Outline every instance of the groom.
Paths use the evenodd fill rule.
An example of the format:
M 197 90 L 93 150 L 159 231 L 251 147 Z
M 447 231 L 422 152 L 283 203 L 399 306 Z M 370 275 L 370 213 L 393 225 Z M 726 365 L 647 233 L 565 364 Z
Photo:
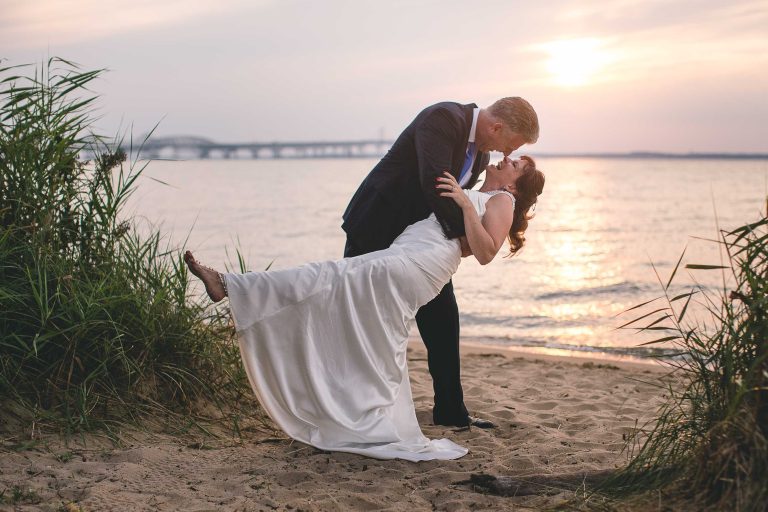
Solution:
M 465 234 L 462 211 L 452 199 L 440 197 L 435 188 L 436 178 L 448 170 L 463 188 L 471 188 L 488 163 L 490 151 L 500 151 L 506 156 L 524 144 L 536 142 L 539 131 L 537 115 L 529 103 L 520 97 L 506 97 L 483 109 L 473 104 L 443 102 L 425 108 L 401 134 L 388 152 L 366 177 L 352 198 L 343 216 L 343 228 L 347 235 L 344 257 L 351 257 L 387 248 L 407 226 L 425 218 L 434 211 L 447 239 L 463 238 Z M 435 424 L 462 427 L 471 425 L 483 428 L 495 427 L 490 421 L 470 417 L 464 404 L 460 375 L 459 346 L 459 314 L 451 280 L 437 297 L 417 311 L 416 319 L 420 334 L 427 348 L 429 370 L 433 380 L 434 396 L 433 420 Z

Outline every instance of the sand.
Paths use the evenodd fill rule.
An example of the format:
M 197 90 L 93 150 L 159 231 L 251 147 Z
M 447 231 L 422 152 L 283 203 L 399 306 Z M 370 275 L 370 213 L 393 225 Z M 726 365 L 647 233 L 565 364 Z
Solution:
M 635 426 L 651 419 L 663 398 L 663 389 L 658 386 L 664 369 L 652 365 L 539 356 L 465 345 L 462 365 L 466 404 L 472 413 L 496 421 L 500 427 L 492 430 L 473 429 L 460 431 L 431 425 L 431 381 L 426 368 L 426 355 L 420 343 L 411 343 L 409 365 L 418 418 L 427 437 L 447 437 L 469 448 L 469 454 L 460 460 L 422 462 L 382 461 L 349 454 L 324 452 L 286 438 L 278 432 L 247 436 L 244 442 L 189 443 L 189 439 L 138 433 L 118 448 L 95 436 L 71 441 L 66 445 L 57 437 L 48 438 L 27 450 L 9 449 L 9 438 L 3 439 L 0 468 L 0 510 L 127 510 L 241 511 L 300 510 L 537 510 L 572 499 L 576 491 L 557 485 L 540 485 L 541 477 L 577 475 L 615 468 L 627 463 L 624 438 Z M 467 482 L 473 474 L 510 476 L 538 484 L 521 489 L 522 495 L 507 497 L 485 494 Z M 10 504 L 14 489 L 25 496 Z

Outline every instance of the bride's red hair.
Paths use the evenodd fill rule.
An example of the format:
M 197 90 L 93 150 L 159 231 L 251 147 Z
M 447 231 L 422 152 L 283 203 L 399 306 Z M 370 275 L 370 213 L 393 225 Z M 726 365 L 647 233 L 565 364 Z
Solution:
M 545 182 L 545 176 L 543 172 L 537 169 L 535 161 L 529 156 L 522 156 L 521 159 L 527 161 L 528 165 L 524 174 L 519 177 L 515 184 L 516 191 L 515 195 L 516 197 L 514 215 L 512 224 L 510 228 L 508 237 L 510 246 L 510 253 L 506 256 L 510 257 L 515 255 L 521 250 L 525 243 L 525 238 L 524 234 L 528 226 L 529 220 L 533 218 L 534 214 L 530 211 L 537 201 L 538 196 L 542 193 Z

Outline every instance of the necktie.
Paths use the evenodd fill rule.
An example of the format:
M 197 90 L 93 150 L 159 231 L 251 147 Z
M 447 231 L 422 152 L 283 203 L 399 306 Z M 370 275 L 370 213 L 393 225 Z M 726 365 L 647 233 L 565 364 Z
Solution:
M 460 176 L 458 181 L 461 186 L 468 182 L 469 177 L 471 173 L 472 164 L 474 159 L 475 153 L 475 143 L 471 142 L 468 146 L 465 159 Z

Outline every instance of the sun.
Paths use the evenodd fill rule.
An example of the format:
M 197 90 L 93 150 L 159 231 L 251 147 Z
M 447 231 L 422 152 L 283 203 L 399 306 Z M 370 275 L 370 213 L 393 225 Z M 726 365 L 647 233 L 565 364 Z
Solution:
M 611 56 L 604 48 L 604 42 L 595 38 L 581 38 L 579 39 L 558 40 L 539 45 L 539 48 L 548 54 L 549 58 L 545 63 L 546 68 L 557 85 L 568 87 L 576 87 L 588 85 L 598 80 L 600 72 L 613 60 Z

